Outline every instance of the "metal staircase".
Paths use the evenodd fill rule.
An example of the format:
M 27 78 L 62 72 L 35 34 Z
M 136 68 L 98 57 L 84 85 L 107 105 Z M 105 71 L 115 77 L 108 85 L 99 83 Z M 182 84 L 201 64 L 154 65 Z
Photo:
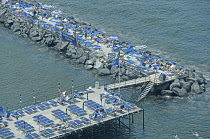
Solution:
M 150 81 L 149 81 L 145 87 L 139 94 L 139 95 L 136 100 L 137 101 L 139 101 L 145 97 L 146 97 L 146 96 L 150 91 L 154 85 L 154 83 Z

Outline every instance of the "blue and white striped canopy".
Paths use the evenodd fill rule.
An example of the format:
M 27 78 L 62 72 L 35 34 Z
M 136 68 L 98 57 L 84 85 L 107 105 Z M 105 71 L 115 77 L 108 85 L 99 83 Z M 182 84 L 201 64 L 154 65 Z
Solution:
M 32 7 L 27 7 L 23 9 L 26 11 L 31 11 L 35 9 Z
M 120 39 L 116 36 L 112 36 L 108 37 L 109 40 L 118 41 Z
M 143 49 L 147 47 L 146 45 L 138 45 L 133 48 L 136 50 Z
M 55 7 L 51 5 L 50 5 L 43 5 L 42 8 L 45 9 L 51 9 Z
M 51 14 L 54 15 L 58 15 L 62 14 L 62 11 L 58 10 L 54 10 L 56 11 L 52 11 Z
M 62 23 L 62 21 L 58 18 L 53 18 L 49 20 L 52 22 L 57 23 Z

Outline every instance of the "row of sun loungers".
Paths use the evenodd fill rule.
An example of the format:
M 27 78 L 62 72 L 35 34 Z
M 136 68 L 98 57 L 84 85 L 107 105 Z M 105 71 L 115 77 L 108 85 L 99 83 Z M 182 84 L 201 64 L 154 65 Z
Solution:
M 24 112 L 21 110 L 17 110 L 12 112 L 11 111 L 11 116 L 15 117 L 19 116 L 17 117 L 22 116 L 24 115 Z
M 8 138 L 15 136 L 14 135 L 13 131 L 12 133 L 8 128 L 3 128 L 1 129 L 0 130 L 0 137 L 5 138 L 5 139 Z
M 39 137 L 41 136 L 36 133 L 32 133 L 25 136 L 26 139 L 34 139 L 41 138 Z
M 94 110 L 96 110 L 102 108 L 103 108 L 103 106 L 92 100 L 88 100 L 84 102 L 85 105 Z
M 87 112 L 88 111 L 84 110 L 76 105 L 71 105 L 67 107 L 68 109 L 69 110 L 77 115 L 80 115 L 78 116 L 83 115 L 85 115 Z
M 46 136 L 50 136 L 54 131 L 51 129 L 47 129 L 40 131 L 40 134 L 46 137 Z
M 44 126 L 48 126 L 53 124 L 54 122 L 55 121 L 51 120 L 48 118 L 42 115 L 37 115 L 33 117 L 33 119 Z
M 54 116 L 55 116 L 63 121 L 65 121 L 71 119 L 71 116 L 68 114 L 59 109 L 55 110 L 52 111 L 52 112 Z
M 25 131 L 30 131 L 34 130 L 34 127 L 23 120 L 18 121 L 14 122 L 15 126 L 19 128 L 20 130 Z
M 79 120 L 73 120 L 68 122 L 70 126 L 74 128 L 77 127 L 81 126 L 82 124 L 83 123 Z
M 38 104 L 34 106 L 34 105 L 27 107 L 26 107 L 21 110 L 17 110 L 10 112 L 11 116 L 16 117 L 24 116 L 24 114 L 25 112 L 29 114 L 33 113 L 38 111 L 37 107 L 38 108 L 42 110 L 48 109 L 50 106 L 50 105 L 55 106 L 57 105 L 57 102 L 54 100 L 50 100 L 47 102 L 43 102 Z
M 23 108 L 24 111 L 30 114 L 31 113 L 38 111 L 36 110 L 38 109 L 34 106 L 31 106 Z
M 37 107 L 42 110 L 47 109 L 50 107 L 50 104 L 46 102 L 42 102 L 44 103 L 37 104 Z

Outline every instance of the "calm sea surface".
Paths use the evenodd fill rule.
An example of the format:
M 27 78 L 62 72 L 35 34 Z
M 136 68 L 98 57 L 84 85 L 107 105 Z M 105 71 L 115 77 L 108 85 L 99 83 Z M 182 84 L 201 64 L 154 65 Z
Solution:
M 180 65 L 202 71 L 208 80 L 210 76 L 210 51 L 209 47 L 210 41 L 210 20 L 209 16 L 210 0 L 202 0 L 198 1 L 194 0 L 136 0 L 74 0 L 43 0 L 42 3 L 55 5 L 59 9 L 76 17 L 80 20 L 90 23 L 91 25 L 108 34 L 118 36 L 123 40 L 133 44 L 144 44 L 148 46 L 147 50 L 149 50 L 162 56 L 163 58 L 175 61 Z M 33 105 L 32 91 L 34 88 L 38 100 L 42 101 L 57 97 L 58 93 L 57 85 L 61 82 L 61 89 L 70 92 L 71 88 L 71 81 L 73 78 L 75 86 L 79 89 L 93 85 L 97 78 L 94 72 L 85 70 L 80 65 L 76 65 L 68 59 L 58 53 L 39 44 L 31 42 L 27 39 L 13 35 L 11 31 L 0 25 L 0 106 L 4 106 L 13 109 L 20 108 L 19 95 L 21 92 L 23 102 L 22 106 Z M 118 129 L 117 134 L 113 124 L 108 125 L 113 128 L 108 129 L 107 138 L 114 139 L 140 139 L 171 139 L 176 134 L 182 139 L 196 139 L 191 132 L 198 132 L 200 136 L 206 139 L 210 139 L 210 85 L 207 83 L 207 92 L 192 98 L 167 98 L 155 96 L 149 96 L 142 101 L 136 104 L 145 109 L 145 131 L 142 130 L 142 114 L 135 115 L 135 119 L 130 135 L 126 128 Z M 123 90 L 123 98 L 129 100 L 131 95 L 134 90 Z M 98 77 L 101 84 L 108 79 L 105 77 Z M 102 138 L 99 134 L 94 138 Z

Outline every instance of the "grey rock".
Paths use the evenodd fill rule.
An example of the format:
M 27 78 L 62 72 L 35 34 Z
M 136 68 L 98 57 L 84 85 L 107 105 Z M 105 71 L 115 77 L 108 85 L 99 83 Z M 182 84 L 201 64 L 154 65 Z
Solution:
M 170 90 L 162 90 L 161 93 L 163 95 L 170 95 L 174 94 L 174 92 Z
M 36 31 L 34 31 L 30 33 L 30 37 L 34 38 L 32 37 L 38 37 L 39 35 L 40 34 Z
M 66 55 L 67 57 L 71 57 L 72 53 L 71 55 L 71 52 L 67 52 Z
M 16 27 L 16 26 L 13 28 L 13 32 L 21 31 L 21 28 L 20 27 Z
M 87 60 L 85 64 L 88 65 L 93 65 L 94 63 L 94 61 L 92 60 Z
M 78 48 L 77 50 L 77 54 L 81 57 L 84 53 L 84 50 L 82 48 Z
M 181 97 L 185 97 L 189 95 L 188 94 L 187 91 L 183 88 L 173 87 L 172 90 L 175 94 Z
M 193 83 L 191 87 L 191 91 L 196 94 L 199 94 L 204 92 L 203 88 L 200 87 L 197 81 Z
M 110 75 L 110 70 L 106 68 L 102 69 L 99 69 L 99 75 Z
M 187 92 L 191 92 L 191 87 L 192 83 L 190 82 L 185 82 L 183 79 L 181 80 L 180 81 L 181 88 L 182 86 Z
M 172 89 L 176 87 L 177 88 L 181 88 L 181 86 L 179 80 L 180 79 L 175 79 L 174 82 L 170 85 L 170 89 L 172 92 Z
M 88 70 L 93 68 L 93 66 L 91 65 L 84 65 L 85 69 L 87 69 Z
M 36 36 L 38 37 L 32 37 L 31 39 L 34 41 L 41 41 L 42 39 L 42 37 L 40 36 Z
M 8 18 L 6 22 L 9 24 L 12 24 L 13 22 L 13 20 L 9 19 Z
M 70 49 L 72 50 L 68 50 L 73 54 L 76 54 L 78 52 L 74 49 Z
M 205 84 L 204 79 L 202 78 L 197 78 L 198 84 Z
M 195 78 L 195 76 L 194 71 L 193 73 L 190 69 L 189 74 L 189 78 Z
M 42 45 L 43 44 L 47 43 L 45 42 L 46 40 L 47 39 L 43 37 L 41 41 Z
M 111 74 L 115 73 L 118 68 L 117 69 L 117 65 L 112 65 L 111 68 L 110 73 L 111 71 Z
M 78 62 L 80 64 L 84 64 L 87 59 L 87 57 L 85 56 L 80 57 L 79 60 L 78 58 L 76 62 Z
M 94 65 L 95 70 L 96 69 L 99 69 L 103 67 L 103 63 L 99 61 L 101 60 L 97 59 L 96 60 L 96 61 Z M 109 72 L 110 74 L 110 71 Z
M 76 54 L 72 54 L 71 56 L 73 59 L 77 59 L 80 58 L 80 54 L 79 56 L 76 52 Z
M 69 50 L 74 49 L 75 49 L 74 45 L 69 44 L 67 48 L 68 50 L 71 49 Z
M 68 46 L 69 42 L 62 42 L 61 46 L 60 44 L 60 49 L 58 50 L 62 51 L 66 51 Z
M 21 33 L 21 31 L 17 31 L 13 33 L 16 35 L 20 35 Z

